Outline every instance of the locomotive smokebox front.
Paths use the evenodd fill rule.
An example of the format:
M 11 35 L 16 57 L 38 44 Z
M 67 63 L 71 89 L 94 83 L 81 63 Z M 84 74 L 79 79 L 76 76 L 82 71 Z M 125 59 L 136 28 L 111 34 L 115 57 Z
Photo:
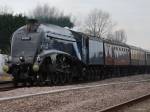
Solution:
M 66 65 L 69 63 L 69 64 L 73 64 L 75 60 L 81 60 L 81 56 L 77 45 L 76 39 L 75 39 L 70 31 L 64 28 L 58 26 L 45 24 L 40 24 L 35 20 L 30 20 L 26 25 L 20 28 L 16 31 L 14 33 L 12 37 L 11 46 L 11 63 L 10 61 L 11 66 L 9 71 L 13 75 L 16 82 L 19 82 L 20 79 L 23 80 L 34 82 L 35 81 L 40 82 L 44 82 L 52 80 L 50 79 L 55 79 L 56 75 L 54 74 L 58 74 L 58 71 L 63 73 L 67 71 L 67 70 L 70 71 L 66 73 L 71 73 L 70 72 L 71 68 L 70 65 Z M 8 71 L 9 67 L 5 65 L 5 71 Z M 67 61 L 70 60 L 70 62 Z
M 16 71 L 18 75 L 19 74 L 23 74 L 19 76 L 25 76 L 27 77 L 26 73 L 27 74 L 32 71 L 37 71 L 38 67 L 33 63 L 36 61 L 37 57 L 36 57 L 39 51 L 40 51 L 39 49 L 40 47 L 41 33 L 38 29 L 39 25 L 37 21 L 35 20 L 29 20 L 26 25 L 22 27 L 16 31 L 14 33 L 12 37 L 11 46 L 11 71 L 15 78 Z
M 40 40 L 40 32 L 37 31 L 38 27 L 38 23 L 37 22 L 32 20 L 33 21 L 28 22 L 28 24 L 23 27 L 19 29 L 13 34 L 11 46 L 11 54 L 12 60 L 11 60 L 13 64 L 23 64 L 21 63 L 27 64 L 25 63 L 29 64 L 33 64 L 35 56 L 38 51 Z

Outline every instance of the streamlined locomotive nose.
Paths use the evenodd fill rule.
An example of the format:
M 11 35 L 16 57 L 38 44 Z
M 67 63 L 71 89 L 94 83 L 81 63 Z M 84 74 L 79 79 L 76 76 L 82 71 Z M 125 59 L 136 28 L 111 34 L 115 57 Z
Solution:
M 40 45 L 39 42 L 40 44 L 40 33 L 33 33 L 27 34 L 27 32 L 25 32 L 25 31 L 20 34 L 19 30 L 18 32 L 16 32 L 13 36 L 13 38 L 11 48 L 11 52 L 12 62 L 16 64 L 19 63 L 25 62 L 26 63 L 33 63 L 35 58 Z M 24 37 L 30 37 L 30 39 L 26 38 Z

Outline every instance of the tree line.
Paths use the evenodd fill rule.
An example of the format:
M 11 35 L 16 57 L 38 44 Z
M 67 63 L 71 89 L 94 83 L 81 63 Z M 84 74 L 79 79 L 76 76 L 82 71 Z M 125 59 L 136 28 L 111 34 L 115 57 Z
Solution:
M 26 17 L 20 14 L 21 15 L 6 14 L 8 13 L 0 15 L 0 48 L 2 53 L 9 53 L 10 49 L 10 40 L 13 32 L 19 28 L 20 27 L 24 25 L 26 21 Z
M 32 18 L 39 20 L 39 22 L 44 23 L 46 23 L 58 25 L 62 27 L 67 27 L 71 28 L 75 25 L 74 24 L 71 20 L 71 17 L 69 15 L 65 15 L 60 11 L 56 9 L 58 8 L 52 7 L 47 6 L 49 5 L 46 5 L 42 6 L 38 6 L 32 11 L 30 15 L 26 16 L 22 14 L 13 14 L 13 12 L 7 7 L 2 7 L 0 10 L 0 52 L 8 54 L 10 51 L 10 43 L 11 37 L 14 31 L 18 29 L 20 27 L 26 24 L 27 20 L 30 19 L 34 19 Z
M 125 31 L 122 29 L 113 31 L 115 25 L 111 18 L 110 14 L 99 9 L 95 9 L 90 12 L 89 13 L 85 19 L 85 20 L 82 25 L 76 25 L 76 24 L 74 20 L 73 22 L 72 19 L 70 15 L 66 15 L 55 7 L 50 7 L 50 6 L 46 4 L 44 5 L 39 5 L 32 10 L 28 15 L 19 14 L 15 14 L 11 11 L 7 9 L 10 9 L 6 7 L 0 9 L 0 53 L 1 51 L 4 53 L 8 54 L 10 51 L 10 43 L 11 37 L 14 31 L 18 29 L 20 27 L 24 25 L 25 25 L 27 20 L 32 18 L 33 19 L 37 19 L 40 23 L 44 23 L 53 24 L 63 27 L 73 28 L 75 25 L 79 28 L 79 31 L 81 31 L 87 34 L 95 36 L 101 38 L 106 38 L 112 40 L 114 40 L 120 42 L 126 42 L 127 37 Z

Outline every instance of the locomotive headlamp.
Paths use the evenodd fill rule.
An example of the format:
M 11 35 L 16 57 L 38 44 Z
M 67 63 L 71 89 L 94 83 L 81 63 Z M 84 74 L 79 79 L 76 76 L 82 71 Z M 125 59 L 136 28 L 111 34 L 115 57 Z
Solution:
M 34 72 L 38 72 L 39 70 L 39 65 L 35 64 L 33 66 L 33 70 Z
M 8 65 L 4 65 L 3 67 L 3 71 L 6 72 L 10 71 L 9 70 L 9 66 Z
M 25 61 L 24 57 L 20 56 L 22 57 L 19 57 L 20 61 L 23 62 Z

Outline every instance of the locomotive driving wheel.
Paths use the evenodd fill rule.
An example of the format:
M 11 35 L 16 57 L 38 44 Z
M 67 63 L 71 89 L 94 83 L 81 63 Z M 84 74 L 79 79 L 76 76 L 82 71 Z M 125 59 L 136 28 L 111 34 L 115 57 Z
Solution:
M 46 74 L 47 78 L 46 83 L 49 87 L 50 86 L 52 85 L 52 78 L 51 74 L 52 76 L 51 72 L 47 71 Z
M 63 84 L 66 82 L 66 77 L 67 79 L 66 74 L 67 73 L 60 73 L 60 83 Z
M 43 73 L 37 73 L 36 76 L 36 83 L 39 87 L 40 86 L 44 85 L 43 80 L 44 80 L 42 74 Z
M 13 79 L 14 86 L 17 87 L 18 86 L 19 76 L 19 71 L 16 69 L 17 70 L 13 70 L 12 74 L 14 78 Z
M 68 82 L 72 82 L 72 76 L 71 69 L 72 71 L 71 66 L 71 60 L 69 60 L 66 56 L 62 55 L 57 55 L 56 60 L 56 71 L 57 75 L 53 77 L 55 77 L 56 78 L 57 76 L 57 80 L 59 80 L 57 83 L 59 82 L 59 84 L 63 84 L 68 81 Z
M 59 83 L 59 74 L 60 73 L 56 72 L 52 74 L 52 82 L 55 86 L 56 85 Z

